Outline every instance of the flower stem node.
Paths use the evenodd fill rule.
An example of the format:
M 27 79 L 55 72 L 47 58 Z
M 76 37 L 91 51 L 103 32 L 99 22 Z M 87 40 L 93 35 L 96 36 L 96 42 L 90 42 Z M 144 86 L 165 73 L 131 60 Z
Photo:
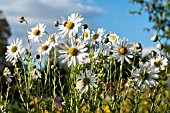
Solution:
M 29 55 L 30 53 L 27 48 L 24 53 L 24 54 Z

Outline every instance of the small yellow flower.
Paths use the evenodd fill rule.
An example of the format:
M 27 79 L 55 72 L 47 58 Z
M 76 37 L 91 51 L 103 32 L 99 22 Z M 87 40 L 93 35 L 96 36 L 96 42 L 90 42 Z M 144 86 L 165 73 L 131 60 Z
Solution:
M 84 112 L 87 112 L 88 111 L 86 106 L 84 105 L 83 105 L 80 110 Z
M 63 106 L 59 107 L 56 108 L 58 112 L 62 112 L 63 108 L 61 107 Z
M 104 105 L 106 106 L 103 106 L 103 109 L 104 113 L 111 113 L 110 109 L 108 105 Z
M 30 105 L 34 105 L 38 102 L 38 98 L 36 97 L 31 101 L 29 103 Z
M 50 113 L 46 110 L 44 110 L 44 113 Z

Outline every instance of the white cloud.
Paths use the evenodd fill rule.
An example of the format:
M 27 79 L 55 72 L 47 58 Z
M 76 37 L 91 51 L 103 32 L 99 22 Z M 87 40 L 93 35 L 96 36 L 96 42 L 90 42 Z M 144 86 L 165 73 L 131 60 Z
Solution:
M 156 49 L 157 48 L 152 46 L 150 47 L 143 48 L 142 53 L 142 55 L 143 57 L 151 52 L 151 50 L 154 50 L 156 52 L 160 52 Z
M 0 7 L 3 11 L 4 9 L 5 14 L 10 21 L 15 23 L 14 19 L 18 18 L 20 16 L 24 16 L 28 18 L 32 18 L 31 22 L 36 20 L 51 19 L 49 18 L 54 19 L 58 18 L 61 16 L 66 16 L 71 14 L 69 13 L 77 12 L 81 14 L 81 15 L 88 14 L 92 14 L 94 15 L 99 13 L 103 10 L 101 8 L 90 6 L 86 5 L 86 6 L 80 3 L 75 3 L 71 0 L 38 0 L 34 1 L 28 0 L 18 0 L 14 1 L 8 0 L 4 0 L 0 5 Z M 9 15 L 10 17 L 10 18 L 8 17 Z
M 61 16 L 67 17 L 68 16 L 72 13 L 77 13 L 77 12 L 84 17 L 87 17 L 94 18 L 102 12 L 102 9 L 98 7 L 96 7 L 89 5 L 88 4 L 84 5 L 79 1 L 80 2 L 75 2 L 72 0 L 2 0 L 0 4 L 0 10 L 3 10 L 6 17 L 12 30 L 13 37 L 20 37 L 23 31 L 24 32 L 23 26 L 18 23 L 18 17 L 22 16 L 26 17 L 25 18 L 28 22 L 30 26 L 31 27 L 35 26 L 36 23 L 42 22 L 46 24 L 50 31 L 51 32 L 57 31 L 55 30 L 57 29 L 53 27 L 53 24 L 54 20 L 61 20 Z M 95 20 L 88 20 L 93 22 Z M 27 36 L 22 36 L 25 37 Z

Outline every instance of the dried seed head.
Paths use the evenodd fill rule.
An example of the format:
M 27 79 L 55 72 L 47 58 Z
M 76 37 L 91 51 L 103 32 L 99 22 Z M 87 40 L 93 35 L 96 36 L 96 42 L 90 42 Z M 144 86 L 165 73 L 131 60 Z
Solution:
M 54 26 L 57 27 L 59 25 L 59 21 L 57 20 L 54 21 Z
M 157 35 L 153 35 L 155 36 L 151 37 L 152 42 L 157 42 L 158 40 L 158 36 Z
M 87 29 L 88 27 L 88 25 L 87 24 L 83 24 L 82 27 L 82 29 Z
M 25 21 L 24 17 L 19 17 L 18 20 L 21 24 L 22 23 Z

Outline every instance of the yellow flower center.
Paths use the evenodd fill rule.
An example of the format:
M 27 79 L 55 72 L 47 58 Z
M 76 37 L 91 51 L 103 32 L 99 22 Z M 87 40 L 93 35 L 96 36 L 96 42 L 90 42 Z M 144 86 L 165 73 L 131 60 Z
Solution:
M 90 55 L 89 53 L 88 58 L 91 59 L 92 57 L 91 53 Z
M 43 46 L 42 44 L 41 50 L 44 51 L 45 51 L 49 48 L 48 45 L 44 44 Z
M 84 32 L 84 37 L 87 38 L 88 38 L 88 32 Z
M 93 37 L 94 41 L 95 40 L 100 36 L 98 34 L 94 34 Z
M 90 83 L 90 78 L 87 77 L 83 79 L 84 84 L 87 85 Z
M 50 41 L 51 43 L 54 42 L 55 44 L 55 37 L 50 37 Z
M 128 51 L 127 48 L 123 47 L 121 47 L 120 49 L 119 47 L 119 52 L 121 55 L 125 55 Z
M 16 46 L 12 46 L 11 51 L 13 53 L 15 53 L 17 51 L 18 47 Z
M 34 35 L 36 36 L 40 35 L 40 30 L 39 29 L 35 29 L 33 32 Z
M 154 66 L 157 67 L 159 67 L 161 62 L 159 61 L 161 60 L 155 60 L 154 62 Z
M 144 71 L 140 73 L 140 77 L 144 80 L 146 80 L 149 76 L 149 75 L 144 69 Z
M 74 23 L 73 22 L 70 22 L 66 23 L 66 28 L 70 30 L 73 29 L 74 25 Z
M 111 40 L 114 42 L 116 40 L 116 36 L 112 36 Z
M 78 52 L 78 51 L 75 47 L 71 47 L 70 49 L 69 47 L 68 53 L 72 56 L 76 56 Z

